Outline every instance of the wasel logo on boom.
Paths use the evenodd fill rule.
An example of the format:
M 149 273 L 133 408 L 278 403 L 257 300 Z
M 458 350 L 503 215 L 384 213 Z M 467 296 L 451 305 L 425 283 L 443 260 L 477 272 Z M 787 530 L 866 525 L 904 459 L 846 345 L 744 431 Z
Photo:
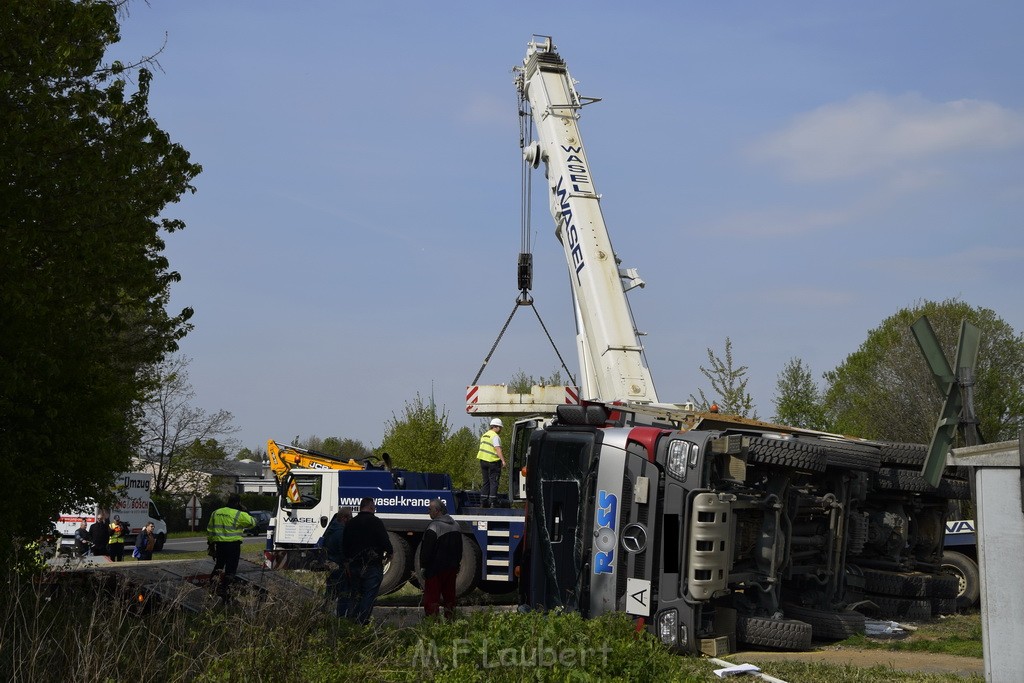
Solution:
M 594 557 L 594 574 L 609 574 L 614 572 L 614 557 L 616 541 L 616 523 L 617 501 L 616 495 L 600 489 L 598 497 L 598 507 L 596 511 L 595 526 L 598 527 L 595 533 L 595 544 L 597 551 Z
M 571 253 L 578 284 L 580 283 L 580 273 L 585 266 L 584 258 L 580 245 L 578 232 L 574 221 L 573 212 L 569 202 L 569 190 L 564 186 L 565 176 L 559 178 L 555 190 L 561 212 L 568 247 Z M 569 181 L 572 185 L 572 192 L 592 192 L 592 189 L 581 189 L 580 183 L 590 185 L 589 172 L 579 155 L 582 151 L 581 147 L 562 146 L 563 150 L 569 154 L 565 159 L 567 168 L 570 172 Z

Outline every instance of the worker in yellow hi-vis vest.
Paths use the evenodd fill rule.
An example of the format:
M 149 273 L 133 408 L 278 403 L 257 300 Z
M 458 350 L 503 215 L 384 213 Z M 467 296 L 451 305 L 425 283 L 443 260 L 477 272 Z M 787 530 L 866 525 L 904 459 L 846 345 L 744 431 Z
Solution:
M 238 494 L 230 494 L 226 506 L 216 509 L 211 516 L 207 529 L 208 541 L 213 544 L 215 552 L 215 564 L 211 579 L 220 571 L 218 593 L 225 602 L 229 599 L 228 591 L 229 585 L 236 573 L 239 562 L 244 530 L 255 526 L 255 522 L 242 505 Z
M 483 507 L 493 507 L 498 493 L 498 486 L 501 470 L 506 464 L 500 441 L 500 434 L 502 427 L 502 420 L 494 417 L 489 424 L 489 428 L 481 437 L 477 457 L 480 462 L 483 479 L 481 494 Z

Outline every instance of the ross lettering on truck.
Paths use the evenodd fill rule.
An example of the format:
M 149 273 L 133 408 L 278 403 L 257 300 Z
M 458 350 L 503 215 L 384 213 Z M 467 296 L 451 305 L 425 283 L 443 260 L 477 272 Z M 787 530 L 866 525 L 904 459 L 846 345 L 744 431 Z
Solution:
M 595 519 L 595 545 L 597 549 L 594 558 L 594 574 L 609 574 L 614 572 L 614 559 L 616 539 L 617 499 L 615 495 L 604 490 L 600 490 L 598 496 L 598 503 Z

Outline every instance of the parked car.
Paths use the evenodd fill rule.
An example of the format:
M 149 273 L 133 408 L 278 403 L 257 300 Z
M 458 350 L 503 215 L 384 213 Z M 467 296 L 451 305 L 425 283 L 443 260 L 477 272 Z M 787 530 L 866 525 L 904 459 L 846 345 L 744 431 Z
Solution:
M 267 533 L 272 515 L 269 511 L 261 510 L 256 510 L 249 513 L 252 516 L 256 523 L 254 527 L 246 530 L 246 535 L 253 536 L 261 535 Z

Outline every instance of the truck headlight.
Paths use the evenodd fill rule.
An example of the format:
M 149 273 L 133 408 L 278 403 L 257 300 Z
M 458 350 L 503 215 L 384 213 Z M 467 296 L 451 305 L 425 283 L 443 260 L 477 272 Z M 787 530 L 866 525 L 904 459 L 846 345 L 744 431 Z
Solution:
M 664 645 L 673 646 L 678 643 L 678 611 L 674 608 L 660 613 L 657 618 L 657 629 L 660 640 Z
M 686 476 L 689 453 L 689 443 L 682 440 L 675 440 L 669 444 L 667 458 L 667 467 L 669 475 L 681 480 L 685 480 Z

